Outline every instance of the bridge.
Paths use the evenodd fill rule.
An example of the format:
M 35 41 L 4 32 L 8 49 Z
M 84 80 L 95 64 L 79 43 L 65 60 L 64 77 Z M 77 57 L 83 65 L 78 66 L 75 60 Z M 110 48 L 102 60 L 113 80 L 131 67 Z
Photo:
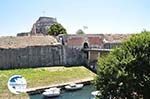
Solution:
M 127 38 L 130 35 L 116 34 L 87 34 L 79 35 L 76 34 L 72 35 L 60 35 L 57 37 L 58 39 L 61 43 L 63 45 L 74 48 L 81 49 L 82 49 L 82 50 L 85 54 L 84 53 L 87 63 L 86 61 L 87 67 L 88 67 L 92 69 L 92 70 L 96 70 L 96 65 L 98 58 L 110 52 L 112 48 L 114 48 L 118 47 L 121 43 L 122 40 Z
M 87 59 L 87 64 L 88 68 L 89 68 L 94 71 L 96 71 L 96 67 L 97 63 L 99 57 L 107 54 L 112 50 L 110 49 L 96 48 L 85 48 L 81 50 L 84 51 L 84 52 L 86 56 L 85 56 Z

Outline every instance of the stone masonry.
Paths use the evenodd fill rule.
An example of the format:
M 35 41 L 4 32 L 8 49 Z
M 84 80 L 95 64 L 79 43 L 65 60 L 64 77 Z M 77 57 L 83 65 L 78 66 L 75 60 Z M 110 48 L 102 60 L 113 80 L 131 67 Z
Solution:
M 118 35 L 114 36 L 114 35 L 94 34 L 86 34 L 82 35 L 61 35 L 56 38 L 57 37 L 49 36 L 31 36 L 5 37 L 0 37 L 0 69 L 6 69 L 21 68 L 50 66 L 58 66 L 62 65 L 66 66 L 75 65 L 86 65 L 88 59 L 93 61 L 93 60 L 97 59 L 97 55 L 102 54 L 91 50 L 90 55 L 88 51 L 88 54 L 81 50 L 84 48 L 92 48 L 105 49 L 109 49 L 116 45 L 120 44 L 121 40 L 125 39 L 129 36 L 127 35 Z
M 31 35 L 47 35 L 48 33 L 48 26 L 49 28 L 52 24 L 57 23 L 57 22 L 56 18 L 48 17 L 41 17 L 35 22 L 37 23 L 34 23 L 31 31 Z
M 84 53 L 80 50 L 78 49 L 71 48 L 67 46 L 62 46 L 64 45 L 59 44 L 55 38 L 50 36 L 31 36 L 33 37 L 28 36 L 26 37 L 0 37 L 1 42 L 0 43 L 0 69 L 6 69 L 23 68 L 47 66 L 59 66 L 64 65 L 62 66 L 75 65 L 84 65 L 85 63 Z
M 91 48 L 97 48 L 106 49 L 110 49 L 120 44 L 122 40 L 124 40 L 132 34 L 81 34 L 63 35 L 62 34 L 58 36 L 59 41 L 64 45 L 66 45 L 70 47 L 76 48 L 80 48 L 81 49 L 86 47 Z

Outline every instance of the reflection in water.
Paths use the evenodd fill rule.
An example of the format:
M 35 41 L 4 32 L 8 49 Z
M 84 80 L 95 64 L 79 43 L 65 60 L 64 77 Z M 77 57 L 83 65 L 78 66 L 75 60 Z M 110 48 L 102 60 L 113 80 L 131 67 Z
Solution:
M 42 94 L 30 95 L 30 99 L 95 99 L 91 96 L 91 92 L 94 91 L 94 86 L 92 85 L 88 85 L 84 86 L 81 90 L 71 91 L 67 91 L 63 90 L 61 91 L 61 95 L 57 97 L 49 98 L 51 97 L 44 97 Z

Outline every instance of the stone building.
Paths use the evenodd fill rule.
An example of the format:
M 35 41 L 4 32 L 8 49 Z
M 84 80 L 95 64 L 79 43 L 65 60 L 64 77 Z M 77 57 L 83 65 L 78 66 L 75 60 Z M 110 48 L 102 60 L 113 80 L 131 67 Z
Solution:
M 101 48 L 103 41 L 103 35 L 101 34 L 74 34 L 72 35 L 59 35 L 58 38 L 63 45 L 67 45 L 69 47 L 78 48 L 82 49 L 83 48 Z
M 132 35 L 133 34 L 104 34 L 103 43 L 103 49 L 111 49 L 120 45 L 121 43 L 122 42 L 128 38 L 128 37 Z
M 78 48 L 82 49 L 83 48 L 93 48 L 106 49 L 110 49 L 114 47 L 119 45 L 120 44 L 122 40 L 126 39 L 129 35 L 130 34 L 78 34 L 64 35 L 62 34 L 58 36 L 58 38 L 63 45 L 67 45 L 69 47 Z
M 23 32 L 21 33 L 17 33 L 17 36 L 30 36 L 30 32 Z
M 48 27 L 57 22 L 56 18 L 48 17 L 40 17 L 33 25 L 31 32 L 31 35 L 47 35 L 48 33 Z

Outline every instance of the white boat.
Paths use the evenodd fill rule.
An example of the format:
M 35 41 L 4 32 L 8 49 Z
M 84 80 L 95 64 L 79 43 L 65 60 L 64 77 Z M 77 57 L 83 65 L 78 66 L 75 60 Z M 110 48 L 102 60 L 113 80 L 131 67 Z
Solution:
M 50 88 L 45 90 L 42 94 L 47 97 L 53 97 L 61 95 L 60 94 L 60 88 L 59 88 L 53 87 L 55 88 Z
M 61 89 L 62 88 L 53 87 L 51 88 L 43 90 L 46 91 L 60 91 Z
M 92 91 L 91 94 L 93 96 L 100 96 L 101 95 L 100 91 Z
M 67 85 L 66 84 L 65 89 L 70 90 L 74 90 L 81 89 L 83 86 L 83 84 L 73 84 L 75 83 Z

